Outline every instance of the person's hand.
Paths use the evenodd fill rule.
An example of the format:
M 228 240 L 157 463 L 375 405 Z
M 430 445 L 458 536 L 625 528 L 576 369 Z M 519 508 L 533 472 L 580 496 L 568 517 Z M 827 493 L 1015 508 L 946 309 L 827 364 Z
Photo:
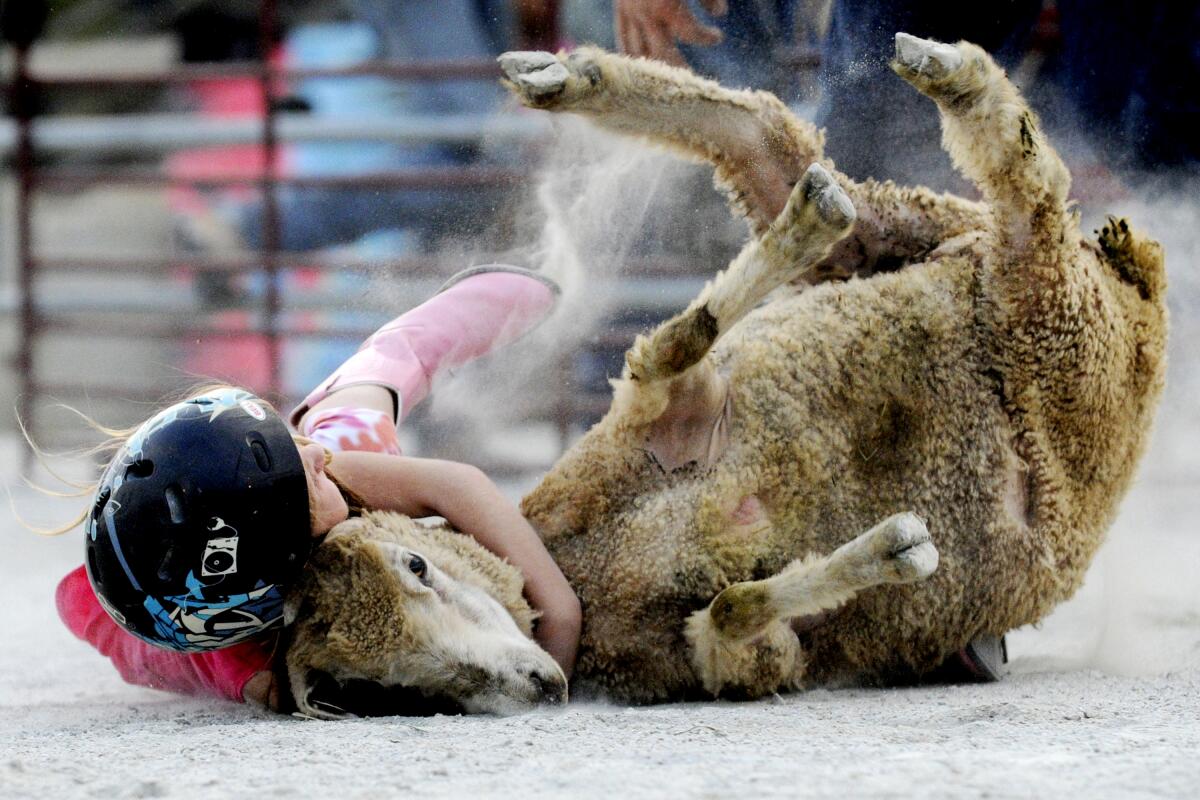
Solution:
M 682 66 L 685 62 L 677 46 L 677 42 L 706 46 L 714 45 L 721 41 L 722 35 L 718 29 L 701 23 L 688 8 L 686 0 L 614 0 L 614 23 L 618 45 L 622 52 L 635 56 L 643 56 Z M 723 16 L 727 9 L 726 0 L 700 0 L 702 6 L 713 16 Z
M 538 619 L 534 638 L 558 663 L 569 681 L 572 674 L 580 638 L 582 623 L 582 613 L 580 603 L 568 584 L 542 593 L 547 595 L 539 605 L 543 615 Z
M 268 669 L 257 673 L 245 684 L 242 690 L 243 701 L 248 704 L 255 705 L 275 711 L 280 710 L 279 688 L 274 674 Z

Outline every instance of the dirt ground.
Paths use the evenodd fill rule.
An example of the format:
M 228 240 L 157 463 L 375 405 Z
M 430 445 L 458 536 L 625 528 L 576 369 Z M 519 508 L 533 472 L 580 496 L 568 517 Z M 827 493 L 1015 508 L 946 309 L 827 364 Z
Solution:
M 106 660 L 70 635 L 55 617 L 54 583 L 81 559 L 81 533 L 45 540 L 24 531 L 6 510 L 0 530 L 0 626 L 7 644 L 0 652 L 0 797 L 9 798 L 335 795 L 341 800 L 413 793 L 425 797 L 501 796 L 597 798 L 618 795 L 645 797 L 1013 797 L 1086 795 L 1093 798 L 1196 797 L 1200 789 L 1200 658 L 1200 540 L 1192 522 L 1197 503 L 1194 481 L 1164 480 L 1152 466 L 1136 487 L 1081 593 L 1039 627 L 1010 635 L 1011 673 L 1001 684 L 885 690 L 821 690 L 754 703 L 715 702 L 632 709 L 592 704 L 510 718 L 392 718 L 330 723 L 279 717 L 220 701 L 180 698 L 123 684 Z M 72 508 L 15 485 L 13 502 L 24 517 L 45 524 Z M 15 467 L 15 443 L 4 445 L 5 462 Z

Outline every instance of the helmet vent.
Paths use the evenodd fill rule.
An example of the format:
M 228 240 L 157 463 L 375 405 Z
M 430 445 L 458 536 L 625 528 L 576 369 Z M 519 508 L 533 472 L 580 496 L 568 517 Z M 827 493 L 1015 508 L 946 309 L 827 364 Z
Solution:
M 164 490 L 164 496 L 171 522 L 175 524 L 182 524 L 185 520 L 184 504 L 181 489 L 176 485 L 172 484 Z
M 264 472 L 270 472 L 272 465 L 270 454 L 263 442 L 257 439 L 250 440 L 250 447 L 259 468 Z
M 169 546 L 158 566 L 157 574 L 157 578 L 164 583 L 170 583 L 175 576 L 171 563 L 175 550 L 174 546 Z
M 154 462 L 146 459 L 140 459 L 127 466 L 125 473 L 125 478 L 146 478 L 151 476 L 154 471 Z

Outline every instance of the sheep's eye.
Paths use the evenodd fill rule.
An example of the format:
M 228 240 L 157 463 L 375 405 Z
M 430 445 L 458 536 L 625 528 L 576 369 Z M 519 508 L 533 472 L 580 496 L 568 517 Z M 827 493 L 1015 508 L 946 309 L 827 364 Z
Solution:
M 427 566 L 425 560 L 419 556 L 414 554 L 409 557 L 408 567 L 413 574 L 419 579 L 423 581 L 426 577 L 427 571 Z

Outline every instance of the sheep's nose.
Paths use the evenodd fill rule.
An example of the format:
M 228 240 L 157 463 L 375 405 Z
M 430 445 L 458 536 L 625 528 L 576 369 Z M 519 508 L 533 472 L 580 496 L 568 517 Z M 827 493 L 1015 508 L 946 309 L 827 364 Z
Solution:
M 537 695 L 537 702 L 541 704 L 552 705 L 566 704 L 568 693 L 567 683 L 561 673 L 546 674 L 534 671 L 530 673 L 529 679 Z

